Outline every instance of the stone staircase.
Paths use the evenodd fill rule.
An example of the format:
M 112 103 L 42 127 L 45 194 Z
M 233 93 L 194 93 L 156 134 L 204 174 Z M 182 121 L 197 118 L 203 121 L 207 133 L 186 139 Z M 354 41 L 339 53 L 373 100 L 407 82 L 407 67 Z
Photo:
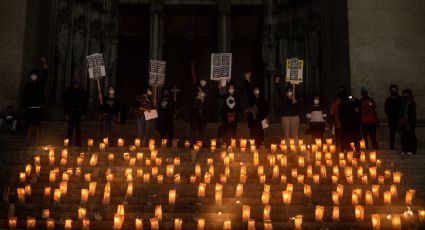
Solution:
M 258 148 L 258 163 L 254 162 L 254 153 L 250 150 L 249 143 L 245 152 L 241 151 L 239 144 L 233 149 L 218 148 L 213 151 L 205 146 L 197 152 L 191 148 L 185 148 L 182 142 L 179 148 L 168 148 L 156 146 L 158 152 L 156 156 L 147 148 L 134 149 L 132 139 L 127 139 L 123 147 L 107 148 L 104 152 L 98 149 L 98 141 L 90 148 L 62 147 L 63 138 L 58 137 L 61 127 L 52 125 L 45 128 L 43 139 L 45 145 L 49 142 L 55 144 L 47 148 L 43 147 L 23 146 L 21 136 L 0 136 L 0 140 L 2 159 L 0 171 L 0 185 L 3 199 L 0 205 L 0 229 L 8 229 L 11 217 L 16 217 L 16 229 L 26 229 L 29 221 L 35 220 L 35 229 L 47 229 L 47 223 L 54 223 L 54 229 L 86 229 L 82 224 L 90 222 L 89 229 L 112 229 L 123 220 L 121 229 L 139 229 L 134 225 L 140 220 L 144 229 L 156 229 L 154 224 L 158 223 L 160 229 L 179 229 L 179 222 L 182 229 L 198 229 L 200 222 L 205 219 L 205 229 L 228 229 L 225 225 L 230 223 L 231 229 L 249 229 L 254 219 L 256 229 L 295 229 L 294 217 L 302 215 L 302 229 L 372 229 L 371 214 L 379 214 L 381 229 L 391 229 L 399 214 L 402 229 L 425 229 L 425 222 L 421 222 L 418 213 L 419 209 L 425 210 L 425 166 L 425 160 L 421 155 L 403 156 L 388 150 L 377 152 L 377 157 L 381 162 L 377 168 L 377 174 L 384 177 L 384 183 L 380 184 L 379 197 L 373 197 L 373 205 L 367 205 L 365 199 L 365 190 L 372 190 L 372 184 L 378 184 L 377 179 L 371 179 L 369 168 L 378 165 L 369 159 L 369 151 L 364 154 L 365 160 L 357 159 L 357 167 L 352 167 L 354 183 L 349 184 L 345 176 L 344 166 L 340 166 L 340 154 L 331 154 L 332 165 L 326 166 L 325 153 L 320 158 L 308 147 L 306 151 L 286 152 L 279 148 L 274 152 L 269 148 Z M 364 207 L 364 220 L 355 218 L 355 206 L 352 202 L 352 193 L 353 189 L 361 189 L 362 196 L 358 204 Z M 339 175 L 338 184 L 343 185 L 344 191 L 338 205 L 333 204 L 332 191 L 336 191 L 337 184 L 331 182 L 332 175 Z M 93 194 L 88 196 L 87 202 L 82 202 L 82 189 L 89 189 L 91 181 L 97 183 Z M 385 192 L 391 190 L 391 185 L 397 188 L 397 197 L 393 196 L 390 204 L 385 204 L 383 198 Z M 30 185 L 32 194 L 25 195 L 25 203 L 20 201 L 17 189 Z M 107 172 L 113 173 L 113 180 L 109 182 L 110 191 L 109 202 L 104 202 L 107 177 Z M 59 201 L 54 201 L 54 190 L 61 188 L 61 182 L 67 184 L 66 194 L 61 194 Z M 410 189 L 417 189 L 411 205 L 406 205 L 405 194 Z M 290 190 L 292 185 L 291 204 L 284 204 L 282 192 Z M 269 202 L 263 202 L 262 198 L 266 185 L 270 185 Z M 363 174 L 368 176 L 368 182 L 364 184 L 357 175 L 360 167 L 364 170 Z M 316 219 L 316 206 L 324 206 L 323 219 Z M 243 206 L 250 206 L 249 222 L 243 218 Z M 401 172 L 401 183 L 393 183 L 393 172 Z M 205 183 L 205 196 L 198 196 L 200 183 Z M 170 204 L 170 190 L 176 190 L 175 204 Z M 339 207 L 339 220 L 334 220 L 333 215 L 334 207 Z M 304 175 L 304 183 L 292 175 L 295 168 L 298 175 Z M 237 197 L 236 191 L 239 184 L 243 184 L 243 194 Z M 310 165 L 313 174 L 320 177 L 319 183 L 315 182 L 308 169 Z M 85 129 L 84 136 L 95 135 L 88 125 Z M 347 166 L 353 166 L 348 154 L 343 154 Z M 246 180 L 244 184 L 239 177 L 246 166 Z M 205 173 L 210 171 L 211 179 L 210 184 L 205 182 Z M 79 218 L 79 208 L 85 208 L 86 214 L 83 218 Z M 25 173 L 29 163 L 31 170 L 23 180 L 19 177 Z M 305 192 L 305 185 L 309 185 L 311 190 L 311 199 Z M 271 207 L 269 217 L 263 215 L 265 207 Z M 51 170 L 56 170 L 55 181 L 50 181 Z M 124 216 L 117 211 L 120 204 L 124 206 Z M 127 193 L 130 182 L 134 188 L 131 196 Z M 413 215 L 402 215 L 410 206 Z M 219 193 L 215 184 L 221 184 L 221 203 Z M 259 177 L 258 166 L 263 166 L 264 172 Z M 44 195 L 46 187 L 50 187 L 51 191 L 48 196 Z M 200 175 L 193 181 L 198 167 L 200 167 Z M 43 217 L 43 210 L 49 210 L 49 217 Z M 67 183 L 62 174 L 69 171 Z M 48 156 L 54 156 L 55 160 L 51 165 Z M 273 168 L 278 168 L 280 173 L 273 175 Z M 41 166 L 39 176 L 36 172 L 36 165 Z M 304 158 L 304 167 L 300 166 L 300 157 Z M 390 170 L 392 174 L 385 177 L 385 170 Z M 159 204 L 163 215 L 157 215 Z M 35 156 L 40 156 L 40 163 L 35 162 Z M 157 175 L 162 175 L 163 180 L 160 184 Z M 62 153 L 64 149 L 68 150 L 66 158 Z M 131 169 L 132 181 L 128 178 L 129 171 Z M 92 160 L 94 155 L 98 157 L 96 163 Z M 81 169 L 81 175 L 77 175 L 77 168 Z M 180 175 L 180 183 L 176 180 L 176 175 Z M 339 174 L 334 173 L 334 168 L 338 168 Z M 111 152 L 114 156 L 114 160 L 110 160 Z M 323 174 L 323 167 L 326 171 L 326 178 Z M 264 185 L 259 179 L 265 178 Z M 85 177 L 90 173 L 90 181 Z M 146 178 L 149 173 L 150 178 L 148 183 Z M 211 164 L 215 168 L 212 174 Z

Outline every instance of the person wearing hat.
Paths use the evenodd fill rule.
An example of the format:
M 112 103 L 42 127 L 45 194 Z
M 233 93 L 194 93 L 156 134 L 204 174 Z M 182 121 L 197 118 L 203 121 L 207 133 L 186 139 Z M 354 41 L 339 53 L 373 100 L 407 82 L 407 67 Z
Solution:
M 84 119 L 87 112 L 88 106 L 88 96 L 85 90 L 81 86 L 80 80 L 77 76 L 72 79 L 71 85 L 66 90 L 64 94 L 64 104 L 63 104 L 65 120 L 68 122 L 67 135 L 70 145 L 73 145 L 73 143 L 77 146 L 81 146 L 81 124 Z
M 208 96 L 207 81 L 205 77 L 201 76 L 198 81 L 196 74 L 195 67 L 195 62 L 191 62 L 191 67 L 192 85 L 190 99 L 191 110 L 190 115 L 191 138 L 193 142 L 194 141 L 203 140 L 206 127 L 207 119 Z
M 223 101 L 222 106 L 220 112 L 222 119 L 221 131 L 221 135 L 223 142 L 230 143 L 231 138 L 236 138 L 237 134 L 237 129 L 238 115 L 241 111 L 240 100 L 239 94 L 236 92 L 236 88 L 234 83 L 229 83 L 227 89 L 226 93 L 226 87 L 220 87 L 220 97 Z
M 379 120 L 377 115 L 376 108 L 376 104 L 374 100 L 370 97 L 366 88 L 362 87 L 361 89 L 360 110 L 360 114 L 362 134 L 364 140 L 367 148 L 371 147 L 370 146 L 368 138 L 370 137 L 373 150 L 374 149 L 378 149 L 379 147 L 376 136 L 376 132 Z
M 43 70 L 41 76 L 36 69 L 32 70 L 29 75 L 30 80 L 25 86 L 23 96 L 23 106 L 25 113 L 25 124 L 27 127 L 26 143 L 29 144 L 31 137 L 32 131 L 35 131 L 36 140 L 36 144 L 39 144 L 40 132 L 40 128 L 44 103 L 44 91 L 45 85 L 48 75 L 48 67 L 46 59 L 41 56 L 40 60 Z

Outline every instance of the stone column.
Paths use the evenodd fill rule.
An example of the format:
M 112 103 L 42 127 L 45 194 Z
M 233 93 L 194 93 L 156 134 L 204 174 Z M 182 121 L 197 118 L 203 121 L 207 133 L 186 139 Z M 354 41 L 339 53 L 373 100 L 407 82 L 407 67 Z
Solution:
M 150 58 L 153 59 L 161 59 L 162 57 L 162 46 L 163 36 L 162 25 L 163 21 L 162 17 L 163 7 L 163 0 L 151 0 L 151 4 L 150 13 L 151 13 L 150 20 Z
M 230 52 L 230 0 L 219 0 L 218 3 L 218 52 Z

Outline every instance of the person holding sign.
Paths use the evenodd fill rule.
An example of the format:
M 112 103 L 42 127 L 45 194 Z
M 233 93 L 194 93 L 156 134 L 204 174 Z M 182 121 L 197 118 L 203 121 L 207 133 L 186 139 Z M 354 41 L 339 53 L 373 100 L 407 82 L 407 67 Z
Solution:
M 275 85 L 276 91 L 279 97 L 281 102 L 280 108 L 281 122 L 282 129 L 286 143 L 289 143 L 289 138 L 294 138 L 296 146 L 298 144 L 299 122 L 300 124 L 299 113 L 299 104 L 294 94 L 293 87 L 288 85 L 284 94 L 279 87 L 279 82 L 280 78 L 276 76 L 275 81 Z
M 267 124 L 269 111 L 268 104 L 260 90 L 259 86 L 253 86 L 251 82 L 251 71 L 244 74 L 245 79 L 245 83 L 247 90 L 247 94 L 249 105 L 245 112 L 247 113 L 248 117 L 248 123 L 250 134 L 250 138 L 255 140 L 256 146 L 258 147 L 264 144 L 264 130 L 265 128 L 264 124 Z
M 157 116 L 156 110 L 151 98 L 152 96 L 152 91 L 148 88 L 141 90 L 140 95 L 137 96 L 134 105 L 132 109 L 136 117 L 137 125 L 137 130 L 138 130 L 137 134 L 138 138 L 141 138 L 143 147 L 147 145 L 148 135 L 152 133 L 155 121 L 154 120 Z
M 201 76 L 198 84 L 195 68 L 195 62 L 191 62 L 191 75 L 192 79 L 191 100 L 191 120 L 190 124 L 191 128 L 191 133 L 192 141 L 203 140 L 204 136 L 204 132 L 206 128 L 207 116 L 207 108 L 208 90 L 206 86 L 207 82 L 205 78 Z
M 239 94 L 236 91 L 234 83 L 229 83 L 226 93 L 226 87 L 220 87 L 220 97 L 223 101 L 222 107 L 220 112 L 222 119 L 223 124 L 219 127 L 219 132 L 224 142 L 229 143 L 231 138 L 236 138 L 237 133 L 237 129 L 238 115 L 241 111 L 240 100 Z
M 108 137 L 111 143 L 115 143 L 114 139 L 115 135 L 116 125 L 120 122 L 121 111 L 120 100 L 117 98 L 114 85 L 110 85 L 108 88 L 108 94 L 100 98 L 101 112 L 102 113 L 101 118 L 101 122 L 102 126 L 101 133 L 102 137 Z
M 162 92 L 162 96 L 160 100 L 159 99 L 157 107 L 158 109 L 158 118 L 156 124 L 156 126 L 160 134 L 161 139 L 168 139 L 167 144 L 171 144 L 174 137 L 174 123 L 175 105 L 170 95 L 170 90 L 167 88 L 163 88 Z

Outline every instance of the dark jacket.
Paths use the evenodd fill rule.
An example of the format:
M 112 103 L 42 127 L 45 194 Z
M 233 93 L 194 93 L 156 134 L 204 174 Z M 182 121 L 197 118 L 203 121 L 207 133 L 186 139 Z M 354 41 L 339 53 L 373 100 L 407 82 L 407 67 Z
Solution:
M 191 108 L 194 109 L 206 111 L 207 109 L 208 90 L 206 88 L 196 84 L 193 84 L 191 90 Z M 201 94 L 205 95 L 204 96 L 203 101 L 200 97 Z
M 175 105 L 173 101 L 168 97 L 162 97 L 157 106 L 158 114 L 158 121 L 173 120 L 174 118 L 175 109 Z
M 341 124 L 342 128 L 356 127 L 360 127 L 360 118 L 358 112 L 359 108 L 358 107 L 358 102 L 350 99 L 345 99 L 347 100 L 342 100 L 338 110 L 339 117 Z
M 222 117 L 223 122 L 226 122 L 228 117 L 227 117 L 229 113 L 234 113 L 236 121 L 237 121 L 237 116 L 241 111 L 240 101 L 240 97 L 239 94 L 235 93 L 232 95 L 231 95 L 227 93 L 225 94 L 220 95 L 220 97 L 223 101 L 220 113 Z M 230 108 L 227 102 L 229 100 L 234 100 L 235 104 L 233 108 Z
M 280 115 L 283 116 L 299 116 L 300 110 L 298 100 L 296 101 L 298 102 L 293 103 L 292 99 L 288 98 L 284 92 L 282 92 L 278 84 L 275 84 L 276 92 L 280 99 L 280 107 L 279 105 Z
M 143 94 L 136 97 L 136 101 L 134 103 L 133 110 L 135 114 L 136 117 L 144 117 L 144 112 L 146 111 L 155 109 L 155 107 L 151 100 L 149 96 L 145 94 Z
M 121 108 L 120 101 L 116 96 L 112 97 L 110 97 L 106 95 L 107 96 L 104 96 L 102 101 L 103 103 L 102 107 L 101 105 L 101 110 L 103 114 L 105 114 L 117 116 L 120 112 Z
M 402 98 L 399 96 L 395 97 L 389 97 L 386 99 L 385 106 L 385 112 L 387 116 L 389 125 L 395 125 L 397 124 L 400 113 L 400 111 L 402 103 Z
M 71 118 L 79 118 L 87 113 L 88 105 L 88 96 L 85 90 L 81 87 L 77 88 L 71 86 L 66 89 L 64 96 L 64 104 L 63 106 L 64 110 L 64 114 L 70 117 Z
M 47 69 L 43 69 L 43 74 L 39 75 L 37 81 L 35 82 L 30 82 L 26 83 L 24 90 L 23 101 L 23 108 L 25 109 L 33 107 L 43 107 L 44 103 L 44 88 L 48 73 Z
M 267 101 L 266 101 L 261 93 L 261 91 L 258 97 L 255 96 L 253 92 L 253 88 L 248 81 L 245 81 L 245 85 L 246 85 L 249 108 L 247 109 L 248 115 L 248 121 L 249 123 L 254 122 L 260 122 L 268 117 L 269 113 L 269 110 Z
M 416 102 L 410 99 L 403 99 L 403 102 L 401 106 L 400 114 L 399 119 L 400 125 L 408 125 L 412 127 L 416 126 Z

